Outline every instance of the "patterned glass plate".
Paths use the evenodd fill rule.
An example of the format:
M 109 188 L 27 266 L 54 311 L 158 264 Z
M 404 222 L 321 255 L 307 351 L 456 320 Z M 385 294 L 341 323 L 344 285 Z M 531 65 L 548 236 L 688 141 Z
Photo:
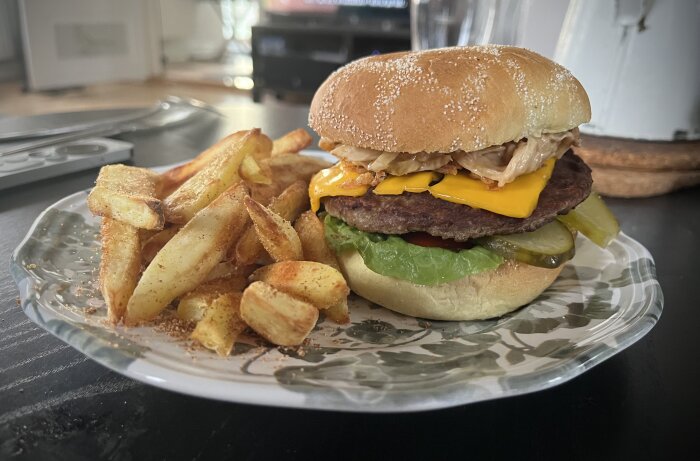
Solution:
M 282 349 L 253 344 L 237 344 L 231 357 L 221 358 L 210 352 L 185 348 L 182 341 L 147 327 L 113 329 L 105 324 L 106 310 L 95 283 L 99 261 L 98 222 L 86 208 L 87 190 L 64 198 L 47 209 L 37 220 L 14 254 L 11 265 L 26 315 L 43 328 L 101 364 L 137 380 L 174 391 L 227 401 L 293 407 L 372 412 L 391 412 L 435 409 L 546 389 L 573 378 L 639 340 L 658 320 L 662 310 L 663 299 L 651 254 L 637 242 L 622 233 L 605 251 L 583 238 L 577 240 L 577 256 L 567 264 L 558 280 L 532 304 L 498 320 L 461 322 L 428 321 L 399 315 L 354 296 L 350 301 L 352 323 L 344 327 L 322 321 L 310 335 L 310 344 L 302 349 Z

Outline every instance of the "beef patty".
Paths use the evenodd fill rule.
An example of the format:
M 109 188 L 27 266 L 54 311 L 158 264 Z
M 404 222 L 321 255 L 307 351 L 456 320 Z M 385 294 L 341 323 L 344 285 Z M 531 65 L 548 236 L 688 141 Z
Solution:
M 534 230 L 553 220 L 559 214 L 564 214 L 584 200 L 590 194 L 592 181 L 590 168 L 577 156 L 570 149 L 556 164 L 549 182 L 540 194 L 538 205 L 531 216 L 523 219 L 509 217 L 435 198 L 427 192 L 421 193 L 404 193 L 400 195 L 376 195 L 371 191 L 360 197 L 333 196 L 324 198 L 325 209 L 328 213 L 363 231 L 390 234 L 401 234 L 418 231 L 426 232 L 432 235 L 463 241 L 472 238 L 497 234 L 510 234 Z

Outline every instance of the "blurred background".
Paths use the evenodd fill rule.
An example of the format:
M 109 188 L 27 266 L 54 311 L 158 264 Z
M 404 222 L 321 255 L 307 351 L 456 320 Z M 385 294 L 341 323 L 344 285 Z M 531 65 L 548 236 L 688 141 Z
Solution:
M 527 47 L 566 66 L 582 83 L 590 96 L 593 113 L 591 122 L 580 127 L 587 141 L 578 152 L 593 168 L 598 190 L 617 196 L 653 195 L 700 183 L 700 0 L 51 0 L 0 0 L 0 140 L 11 140 L 49 134 L 46 123 L 54 127 L 60 120 L 8 120 L 12 117 L 91 110 L 155 107 L 159 111 L 178 105 L 177 121 L 186 120 L 181 111 L 191 111 L 192 103 L 221 109 L 254 105 L 306 107 L 320 84 L 336 68 L 363 56 L 404 50 L 493 43 Z M 621 175 L 620 168 L 635 168 L 649 173 L 654 188 L 634 182 L 638 175 Z M 166 126 L 170 121 L 150 121 L 146 128 Z M 96 112 L 66 118 L 95 119 Z
M 461 39 L 462 44 L 487 42 L 521 44 L 552 58 L 568 3 L 562 0 L 429 2 L 433 11 L 428 11 L 428 3 L 405 0 L 1 0 L 0 5 L 0 115 L 20 115 L 101 107 L 127 107 L 150 104 L 166 94 L 194 97 L 213 104 L 263 100 L 270 97 L 293 103 L 307 103 L 320 83 L 337 67 L 365 55 L 411 49 L 411 7 L 422 22 L 414 24 L 414 36 L 421 26 L 423 38 L 414 38 L 414 48 L 443 46 Z

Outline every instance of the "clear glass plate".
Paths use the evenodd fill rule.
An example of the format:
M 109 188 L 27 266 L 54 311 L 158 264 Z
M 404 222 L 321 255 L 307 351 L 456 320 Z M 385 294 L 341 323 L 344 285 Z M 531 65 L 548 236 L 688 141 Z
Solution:
M 246 343 L 237 344 L 231 357 L 221 358 L 207 351 L 190 350 L 175 338 L 147 327 L 114 329 L 106 324 L 106 310 L 96 285 L 99 258 L 99 219 L 90 215 L 85 202 L 88 190 L 66 197 L 44 211 L 13 255 L 10 268 L 19 288 L 23 309 L 28 317 L 55 336 L 100 363 L 130 378 L 178 392 L 228 401 L 292 407 L 371 412 L 393 412 L 436 409 L 546 389 L 573 378 L 639 340 L 658 321 L 664 303 L 651 255 L 642 245 L 622 233 L 607 249 L 600 249 L 584 238 L 577 239 L 577 256 L 567 264 L 558 280 L 530 305 L 497 320 L 462 322 L 428 321 L 399 315 L 354 296 L 350 301 L 352 323 L 344 327 L 323 320 L 310 335 L 310 344 L 299 351 Z

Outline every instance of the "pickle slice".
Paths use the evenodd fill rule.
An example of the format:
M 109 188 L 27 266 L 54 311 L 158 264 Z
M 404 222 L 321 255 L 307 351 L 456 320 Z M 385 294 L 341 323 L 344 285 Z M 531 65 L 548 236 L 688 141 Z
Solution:
M 580 232 L 600 247 L 605 247 L 616 237 L 620 230 L 619 225 L 614 215 L 601 198 L 595 193 L 591 193 L 588 198 L 567 214 L 559 216 L 558 219 L 568 227 Z
M 478 240 L 481 245 L 507 259 L 514 259 L 530 265 L 547 268 L 556 268 L 574 256 L 575 252 L 575 245 L 573 235 L 566 226 L 555 220 L 532 232 L 486 237 Z

